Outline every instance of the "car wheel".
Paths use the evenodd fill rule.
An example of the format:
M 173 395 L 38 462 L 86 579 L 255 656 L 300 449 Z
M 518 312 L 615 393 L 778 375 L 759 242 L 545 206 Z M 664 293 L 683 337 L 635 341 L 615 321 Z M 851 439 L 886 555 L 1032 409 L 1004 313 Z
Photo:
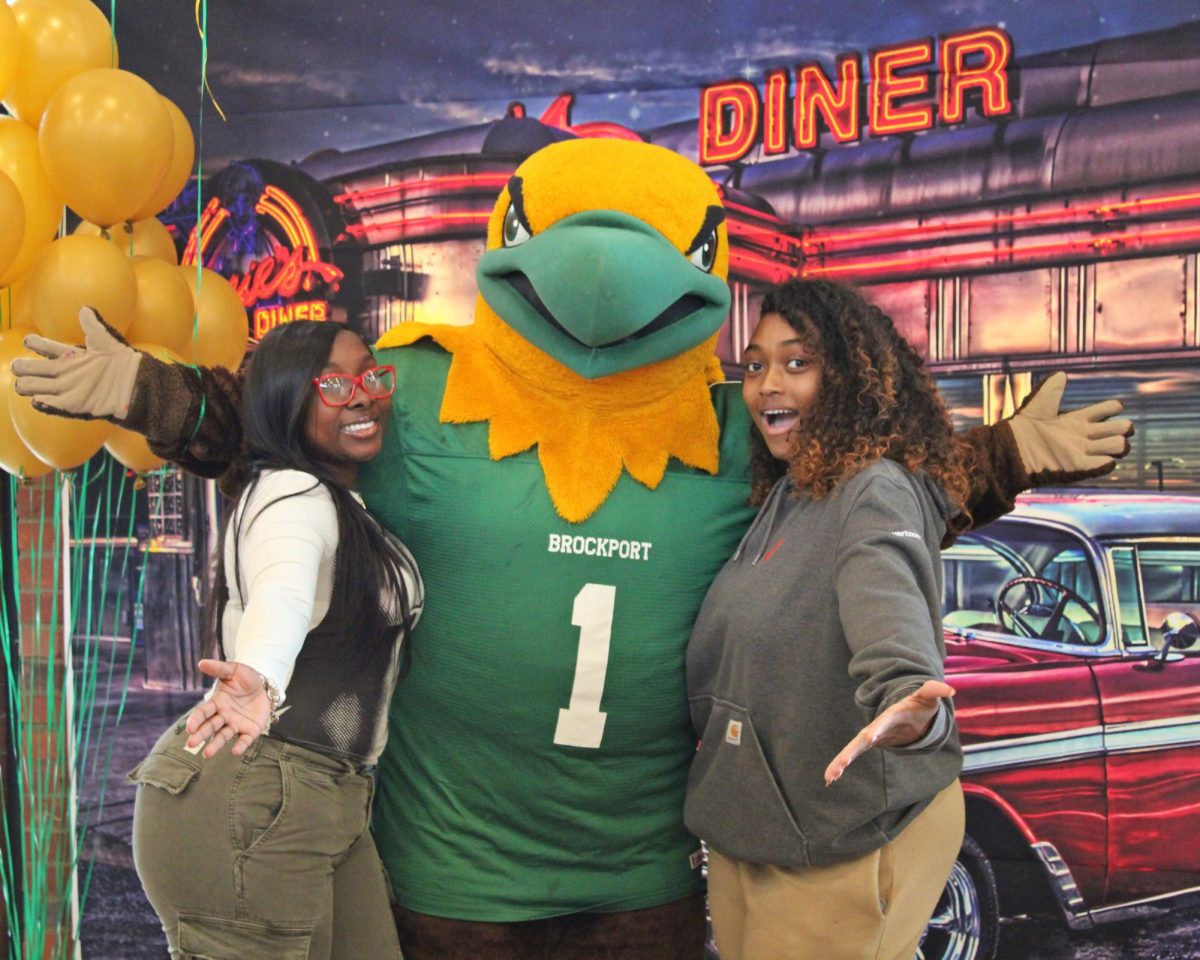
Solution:
M 999 902 L 995 877 L 984 850 L 969 836 L 965 836 L 961 850 L 916 954 L 916 960 L 993 960 L 998 946 L 999 922 Z

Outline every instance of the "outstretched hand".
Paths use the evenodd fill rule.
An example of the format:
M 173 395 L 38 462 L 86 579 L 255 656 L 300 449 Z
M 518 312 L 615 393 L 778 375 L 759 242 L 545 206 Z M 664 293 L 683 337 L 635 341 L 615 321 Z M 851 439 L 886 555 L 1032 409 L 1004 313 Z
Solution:
M 876 747 L 901 747 L 914 743 L 926 734 L 939 709 L 939 701 L 955 696 L 954 689 L 942 681 L 928 680 L 916 691 L 884 710 L 851 741 L 842 750 L 827 767 L 824 776 L 826 787 L 839 779 L 850 763 L 869 750 Z
M 77 418 L 121 420 L 128 414 L 138 368 L 142 354 L 135 350 L 90 307 L 80 309 L 79 317 L 85 340 L 84 346 L 64 343 L 36 335 L 25 336 L 24 345 L 38 354 L 40 358 L 19 358 L 13 361 L 14 389 L 19 395 L 31 397 L 35 408 L 44 412 Z
M 1120 400 L 1110 399 L 1068 412 L 1060 412 L 1060 405 L 1067 382 L 1067 374 L 1057 371 L 1042 382 L 1009 421 L 1023 466 L 1031 477 L 1059 482 L 1072 482 L 1101 475 L 1114 469 L 1116 460 L 1126 455 L 1130 448 L 1128 438 L 1134 433 L 1133 422 L 1126 418 L 1112 419 L 1124 409 Z
M 235 741 L 231 749 L 234 756 L 240 756 L 268 729 L 272 714 L 272 705 L 261 675 L 252 668 L 239 662 L 203 659 L 197 664 L 201 672 L 217 680 L 214 692 L 189 715 L 186 726 L 189 736 L 186 746 L 194 748 L 208 740 L 203 752 L 204 757 L 212 757 L 229 741 Z

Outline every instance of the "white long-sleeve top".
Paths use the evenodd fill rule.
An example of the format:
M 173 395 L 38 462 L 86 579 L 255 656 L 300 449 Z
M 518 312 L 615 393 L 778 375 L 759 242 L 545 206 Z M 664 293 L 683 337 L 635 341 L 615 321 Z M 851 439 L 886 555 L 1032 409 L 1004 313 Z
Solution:
M 240 502 L 226 538 L 223 559 L 229 595 L 222 617 L 222 634 L 225 657 L 248 665 L 274 684 L 284 698 L 297 656 L 309 632 L 322 622 L 328 611 L 332 594 L 338 529 L 336 509 L 329 491 L 309 473 L 293 470 L 264 471 L 251 493 Z M 413 577 L 403 571 L 414 624 L 420 615 L 424 588 L 412 562 Z M 388 689 L 394 684 L 398 657 L 394 655 Z

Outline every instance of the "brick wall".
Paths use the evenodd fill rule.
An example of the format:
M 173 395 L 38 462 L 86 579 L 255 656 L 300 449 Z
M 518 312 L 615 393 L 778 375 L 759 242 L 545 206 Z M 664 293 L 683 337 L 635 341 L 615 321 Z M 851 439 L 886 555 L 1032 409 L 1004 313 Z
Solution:
M 33 956 L 40 941 L 44 958 L 69 957 L 71 851 L 68 768 L 60 733 L 66 729 L 65 676 L 63 661 L 63 618 L 59 539 L 62 531 L 55 524 L 55 486 L 52 478 L 17 488 L 15 510 L 17 522 L 20 680 L 24 729 L 12 731 L 22 758 L 24 871 L 22 885 L 27 901 L 36 896 L 44 907 L 36 917 L 26 916 L 24 957 Z

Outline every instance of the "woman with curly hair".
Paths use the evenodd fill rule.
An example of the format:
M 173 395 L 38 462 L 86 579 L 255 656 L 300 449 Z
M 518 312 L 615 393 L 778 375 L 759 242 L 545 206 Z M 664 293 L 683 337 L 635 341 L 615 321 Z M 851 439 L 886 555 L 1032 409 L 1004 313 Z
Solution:
M 693 718 L 701 743 L 691 771 L 685 813 L 686 826 L 708 842 L 710 909 L 721 960 L 782 958 L 911 960 L 960 848 L 964 822 L 959 745 L 943 670 L 940 543 L 968 490 L 966 454 L 920 358 L 886 316 L 851 288 L 824 281 L 792 280 L 769 292 L 745 356 L 744 398 L 754 426 L 753 496 L 761 512 L 707 594 L 689 644 L 687 678 Z

